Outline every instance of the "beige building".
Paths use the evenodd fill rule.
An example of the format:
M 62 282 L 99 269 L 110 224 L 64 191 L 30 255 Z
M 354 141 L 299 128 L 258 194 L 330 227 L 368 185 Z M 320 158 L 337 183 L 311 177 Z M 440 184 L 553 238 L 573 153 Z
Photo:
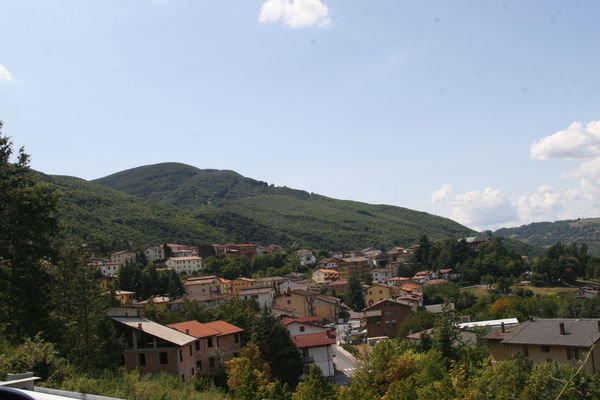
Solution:
M 188 278 L 183 282 L 183 286 L 186 294 L 190 296 L 216 296 L 221 294 L 221 283 L 216 275 L 212 275 L 210 276 L 196 277 Z
M 600 338 L 600 319 L 539 319 L 532 321 L 527 321 L 510 328 L 503 327 L 499 330 L 485 337 L 488 342 L 492 363 L 509 360 L 515 355 L 520 353 L 536 364 L 550 360 L 568 364 L 576 368 L 584 361 L 583 367 L 589 374 L 595 374 L 600 367 L 600 347 L 594 347 L 592 355 L 586 357 L 593 345 L 597 345 Z
M 240 291 L 246 289 L 252 288 L 255 287 L 255 283 L 256 283 L 254 279 L 244 277 L 240 277 L 235 279 L 231 281 L 231 294 L 235 297 L 239 297 Z
M 381 283 L 376 283 L 367 289 L 365 297 L 365 304 L 368 306 L 372 305 L 378 302 L 393 296 L 398 296 L 402 294 L 399 288 L 395 286 L 386 285 Z
M 119 265 L 119 266 L 123 266 L 128 263 L 134 264 L 137 260 L 137 254 L 135 251 L 129 250 L 125 250 L 123 251 L 116 252 L 111 254 L 111 262 L 120 264 Z
M 339 275 L 339 279 L 349 280 L 350 276 L 355 276 L 361 279 L 370 271 L 369 260 L 364 257 L 353 257 L 349 258 L 343 258 L 338 267 Z
M 191 274 L 202 270 L 202 258 L 195 256 L 189 256 L 187 257 L 172 257 L 167 259 L 166 263 L 167 267 L 172 268 L 175 272 L 180 274 L 182 273 Z
M 274 298 L 274 304 L 276 307 L 288 309 L 295 315 L 300 318 L 311 317 L 316 317 L 319 321 L 335 322 L 338 314 L 341 301 L 336 298 L 322 295 L 318 292 L 314 291 L 300 290 L 292 290 Z
M 328 283 L 332 281 L 337 280 L 339 277 L 338 271 L 329 269 L 317 269 L 312 275 L 312 280 L 316 283 L 321 284 Z

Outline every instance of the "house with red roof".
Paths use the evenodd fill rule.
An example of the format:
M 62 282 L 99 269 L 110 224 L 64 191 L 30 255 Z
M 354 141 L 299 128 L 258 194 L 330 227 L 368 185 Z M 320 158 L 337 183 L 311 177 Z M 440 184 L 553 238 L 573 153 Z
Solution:
M 201 323 L 197 321 L 188 321 L 167 325 L 169 327 L 198 339 L 198 349 L 196 363 L 196 367 L 199 375 L 210 375 L 215 372 L 219 362 L 224 362 L 238 356 L 241 346 L 240 333 L 245 330 L 221 320 L 207 323 Z
M 304 363 L 304 368 L 305 374 L 308 373 L 309 367 L 313 364 L 318 366 L 326 377 L 334 377 L 335 369 L 333 362 L 333 351 L 332 346 L 336 344 L 336 340 L 335 331 L 320 324 L 316 317 L 306 317 L 304 318 L 286 318 L 281 321 L 288 331 L 292 340 L 302 354 Z

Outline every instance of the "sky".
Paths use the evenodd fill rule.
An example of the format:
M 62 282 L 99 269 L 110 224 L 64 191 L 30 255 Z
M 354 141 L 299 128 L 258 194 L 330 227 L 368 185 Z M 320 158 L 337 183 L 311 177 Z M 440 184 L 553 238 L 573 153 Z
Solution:
M 337 198 L 400 206 L 444 216 L 479 230 L 544 221 L 600 216 L 600 1 L 259 0 L 38 0 L 3 0 L 0 4 L 0 120 L 4 121 L 3 133 L 32 155 L 31 166 L 41 172 L 93 179 L 133 167 L 164 162 L 181 162 L 201 168 L 231 169 L 251 178 Z

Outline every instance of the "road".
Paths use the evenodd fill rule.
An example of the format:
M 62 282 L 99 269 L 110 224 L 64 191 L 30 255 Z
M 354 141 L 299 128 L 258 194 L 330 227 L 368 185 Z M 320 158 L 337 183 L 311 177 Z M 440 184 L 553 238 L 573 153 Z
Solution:
M 357 366 L 357 362 L 355 358 L 347 352 L 337 345 L 332 346 L 334 357 L 334 361 L 336 368 L 339 372 L 335 377 L 335 384 L 343 386 L 349 386 L 351 378 L 354 374 Z

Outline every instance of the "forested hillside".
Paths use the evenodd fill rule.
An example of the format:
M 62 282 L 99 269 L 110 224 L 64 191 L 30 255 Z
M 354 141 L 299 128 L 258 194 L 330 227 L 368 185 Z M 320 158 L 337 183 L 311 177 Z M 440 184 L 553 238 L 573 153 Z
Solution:
M 514 228 L 503 228 L 496 231 L 496 235 L 502 236 L 518 240 L 535 246 L 548 247 L 559 241 L 567 243 L 587 244 L 592 254 L 600 256 L 600 218 L 587 218 L 589 219 L 568 220 L 552 222 L 546 222 L 534 223 Z

